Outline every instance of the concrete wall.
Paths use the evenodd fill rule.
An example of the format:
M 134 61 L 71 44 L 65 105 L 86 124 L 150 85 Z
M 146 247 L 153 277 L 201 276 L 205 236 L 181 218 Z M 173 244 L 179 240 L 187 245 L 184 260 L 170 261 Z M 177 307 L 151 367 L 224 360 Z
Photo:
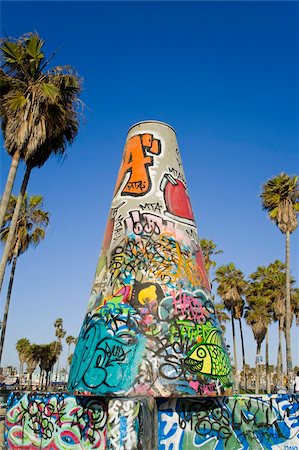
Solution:
M 5 440 L 8 449 L 34 449 L 63 450 L 70 449 L 167 450 L 215 450 L 268 449 L 299 450 L 299 395 L 246 396 L 173 399 L 121 399 L 75 396 L 64 394 L 39 393 L 25 394 L 12 393 L 9 399 L 5 423 Z

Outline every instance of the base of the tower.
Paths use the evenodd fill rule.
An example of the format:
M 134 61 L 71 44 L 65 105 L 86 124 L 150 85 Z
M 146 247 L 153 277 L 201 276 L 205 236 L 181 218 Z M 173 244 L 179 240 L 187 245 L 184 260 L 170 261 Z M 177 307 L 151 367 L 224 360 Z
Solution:
M 270 449 L 299 450 L 299 395 L 282 394 L 272 395 L 236 395 L 232 397 L 215 397 L 171 399 L 135 398 L 116 398 L 112 399 L 90 396 L 74 396 L 67 393 L 27 393 L 15 392 L 9 395 L 5 420 L 5 441 L 4 448 L 13 449 L 75 449 L 162 450 L 209 450 Z

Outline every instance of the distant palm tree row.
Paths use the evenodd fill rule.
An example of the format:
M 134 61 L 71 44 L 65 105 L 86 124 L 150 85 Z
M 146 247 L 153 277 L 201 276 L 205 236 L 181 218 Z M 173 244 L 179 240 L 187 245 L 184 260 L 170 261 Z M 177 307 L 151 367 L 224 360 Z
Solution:
M 38 387 L 40 389 L 47 389 L 53 380 L 53 373 L 55 364 L 57 364 L 55 382 L 58 378 L 59 364 L 59 358 L 63 348 L 62 340 L 65 336 L 66 332 L 63 328 L 63 322 L 62 318 L 57 318 L 54 324 L 56 340 L 53 341 L 47 344 L 31 344 L 27 338 L 22 338 L 17 341 L 16 345 L 16 349 L 18 353 L 20 363 L 19 378 L 19 384 L 21 388 L 25 384 L 23 383 L 24 369 L 24 363 L 27 367 L 27 389 L 32 388 L 32 375 L 35 369 L 39 366 L 40 372 Z M 64 381 L 65 383 L 69 364 L 71 360 L 70 356 L 70 346 L 78 341 L 72 336 L 68 335 L 65 340 L 68 346 L 68 355 L 64 372 Z
M 238 371 L 236 337 L 234 320 L 238 320 L 240 329 L 240 337 L 242 349 L 243 370 L 245 374 L 246 368 L 244 342 L 242 326 L 242 318 L 244 317 L 247 323 L 252 329 L 256 345 L 256 380 L 255 389 L 258 394 L 260 386 L 259 365 L 262 343 L 266 338 L 266 364 L 267 392 L 270 392 L 269 355 L 269 347 L 268 334 L 269 326 L 273 321 L 278 323 L 277 378 L 279 382 L 283 386 L 283 343 L 282 336 L 285 335 L 286 349 L 286 367 L 287 381 L 289 385 L 292 371 L 292 364 L 290 330 L 295 317 L 297 325 L 299 324 L 299 289 L 294 286 L 295 280 L 290 274 L 290 234 L 297 228 L 297 215 L 299 211 L 299 196 L 298 177 L 283 173 L 265 182 L 261 196 L 263 209 L 268 212 L 270 219 L 274 221 L 286 236 L 286 263 L 276 260 L 267 266 L 260 266 L 246 279 L 244 274 L 232 263 L 218 267 L 216 271 L 214 280 L 217 284 L 217 292 L 223 303 L 216 303 L 216 312 L 222 325 L 229 317 L 222 314 L 224 309 L 230 313 L 233 341 L 234 365 L 236 375 Z M 212 260 L 213 256 L 222 252 L 212 240 L 201 239 L 201 244 L 207 272 L 216 267 L 216 262 Z M 238 376 L 236 376 L 236 390 L 238 390 Z M 246 373 L 245 376 L 245 391 L 246 389 Z

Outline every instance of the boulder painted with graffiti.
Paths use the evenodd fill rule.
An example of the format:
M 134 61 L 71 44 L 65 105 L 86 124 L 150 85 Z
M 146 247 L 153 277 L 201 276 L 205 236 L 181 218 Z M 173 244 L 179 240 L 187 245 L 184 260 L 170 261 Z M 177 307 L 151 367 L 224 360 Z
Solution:
M 112 396 L 141 396 L 168 397 L 217 395 L 228 394 L 233 384 L 230 361 L 211 297 L 209 280 L 206 272 L 180 154 L 174 130 L 168 125 L 158 122 L 141 122 L 129 130 L 117 180 L 90 299 L 73 358 L 68 384 L 70 392 L 78 394 L 92 394 Z

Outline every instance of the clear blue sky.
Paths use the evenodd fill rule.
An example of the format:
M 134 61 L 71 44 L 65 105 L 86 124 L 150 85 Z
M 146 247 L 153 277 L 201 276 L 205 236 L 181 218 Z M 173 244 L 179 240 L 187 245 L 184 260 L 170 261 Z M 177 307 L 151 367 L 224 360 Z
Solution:
M 25 336 L 35 343 L 46 343 L 54 338 L 53 323 L 58 316 L 63 318 L 68 334 L 78 336 L 88 300 L 127 130 L 133 123 L 146 119 L 162 120 L 172 125 L 176 130 L 200 237 L 212 238 L 224 252 L 218 259 L 219 264 L 232 262 L 248 276 L 260 265 L 268 264 L 278 258 L 284 260 L 284 237 L 262 210 L 259 196 L 262 184 L 271 177 L 283 171 L 292 174 L 298 173 L 298 70 L 299 6 L 297 2 L 32 2 L 2 2 L 2 34 L 16 37 L 35 29 L 46 41 L 45 49 L 48 55 L 60 47 L 52 65 L 71 64 L 84 79 L 85 123 L 80 130 L 76 143 L 68 149 L 68 157 L 63 163 L 51 158 L 42 169 L 33 171 L 28 190 L 29 194 L 43 194 L 46 208 L 51 214 L 51 225 L 46 239 L 37 249 L 29 251 L 19 259 L 12 299 L 3 364 L 19 365 L 14 343 Z M 298 280 L 298 229 L 292 236 L 291 270 Z M 249 363 L 254 363 L 255 346 L 251 330 L 246 327 L 246 350 Z M 10 161 L 2 145 L 1 152 L 1 179 L 2 191 Z M 292 328 L 294 364 L 299 364 L 299 329 Z M 271 360 L 273 364 L 277 348 L 276 325 L 271 328 Z M 25 168 L 20 167 L 15 192 L 19 186 Z M 229 326 L 226 340 L 231 341 Z M 1 302 L 2 310 L 5 299 L 3 295 Z

